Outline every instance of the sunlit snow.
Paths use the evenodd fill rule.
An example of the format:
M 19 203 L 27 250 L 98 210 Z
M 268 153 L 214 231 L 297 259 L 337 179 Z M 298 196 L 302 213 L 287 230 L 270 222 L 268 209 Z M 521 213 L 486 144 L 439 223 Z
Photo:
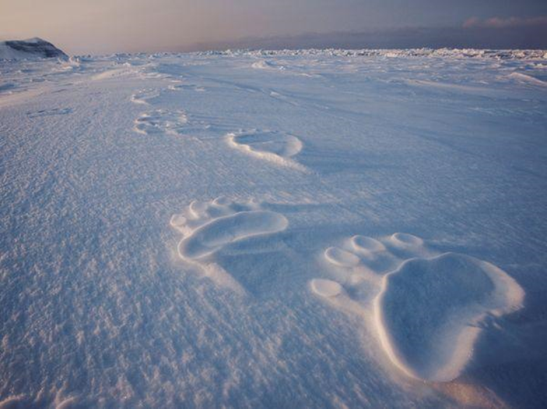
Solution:
M 1 206 L 0 211 L 0 408 L 167 408 L 542 407 L 547 401 L 547 138 L 547 53 L 538 51 L 439 50 L 307 50 L 73 57 L 68 60 L 0 61 Z

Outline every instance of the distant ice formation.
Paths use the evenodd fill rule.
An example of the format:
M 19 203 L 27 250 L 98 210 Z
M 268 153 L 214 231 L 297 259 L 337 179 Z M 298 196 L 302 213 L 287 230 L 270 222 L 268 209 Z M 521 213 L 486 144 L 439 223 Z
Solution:
M 269 56 L 311 56 L 315 55 L 320 56 L 353 57 L 359 56 L 397 58 L 398 57 L 450 57 L 473 58 L 490 58 L 504 60 L 547 59 L 547 53 L 543 50 L 516 50 L 464 49 L 442 48 L 438 49 L 424 48 L 419 49 L 358 49 L 354 50 L 340 49 L 307 49 L 285 50 L 240 50 L 210 51 L 198 53 L 200 55 L 225 55 L 262 57 Z M 253 68 L 269 68 L 272 66 L 263 60 L 253 63 Z

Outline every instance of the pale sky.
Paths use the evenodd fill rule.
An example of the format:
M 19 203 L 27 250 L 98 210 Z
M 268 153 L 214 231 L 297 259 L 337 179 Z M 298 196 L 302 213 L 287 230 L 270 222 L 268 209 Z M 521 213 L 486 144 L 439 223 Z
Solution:
M 0 40 L 40 37 L 49 41 L 71 54 L 175 50 L 189 48 L 198 43 L 224 43 L 237 39 L 248 37 L 288 36 L 306 33 L 322 33 L 408 27 L 467 27 L 542 24 L 547 16 L 547 0 L 0 0 Z

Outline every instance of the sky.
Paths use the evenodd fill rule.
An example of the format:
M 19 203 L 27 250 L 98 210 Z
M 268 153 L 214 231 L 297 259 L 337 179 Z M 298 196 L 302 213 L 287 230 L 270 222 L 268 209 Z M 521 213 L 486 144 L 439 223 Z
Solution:
M 0 0 L 0 40 L 40 37 L 49 41 L 71 54 L 87 54 L 148 51 L 183 51 L 204 48 L 222 48 L 244 43 L 251 47 L 263 44 L 265 38 L 270 38 L 270 44 L 275 48 L 271 38 L 277 38 L 280 45 L 289 36 L 298 47 L 298 38 L 313 35 L 318 42 L 329 33 L 366 33 L 381 36 L 382 33 L 420 28 L 426 30 L 417 44 L 434 40 L 442 29 L 459 30 L 460 40 L 452 39 L 456 44 L 472 34 L 477 42 L 483 35 L 504 40 L 509 44 L 517 36 L 522 44 L 543 44 L 536 37 L 542 35 L 547 27 L 547 0 Z M 400 40 L 386 36 L 385 43 L 397 48 Z M 339 37 L 343 46 L 343 37 Z

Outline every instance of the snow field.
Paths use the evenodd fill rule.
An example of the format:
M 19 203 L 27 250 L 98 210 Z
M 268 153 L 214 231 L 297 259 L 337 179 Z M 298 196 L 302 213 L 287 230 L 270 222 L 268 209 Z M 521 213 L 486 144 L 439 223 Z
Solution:
M 371 51 L 313 51 L 80 57 L 67 62 L 23 62 L 0 65 L 0 125 L 2 166 L 0 332 L 0 408 L 18 407 L 265 407 L 540 407 L 545 397 L 540 387 L 545 367 L 544 297 L 547 292 L 544 217 L 546 168 L 544 56 L 537 52 Z

